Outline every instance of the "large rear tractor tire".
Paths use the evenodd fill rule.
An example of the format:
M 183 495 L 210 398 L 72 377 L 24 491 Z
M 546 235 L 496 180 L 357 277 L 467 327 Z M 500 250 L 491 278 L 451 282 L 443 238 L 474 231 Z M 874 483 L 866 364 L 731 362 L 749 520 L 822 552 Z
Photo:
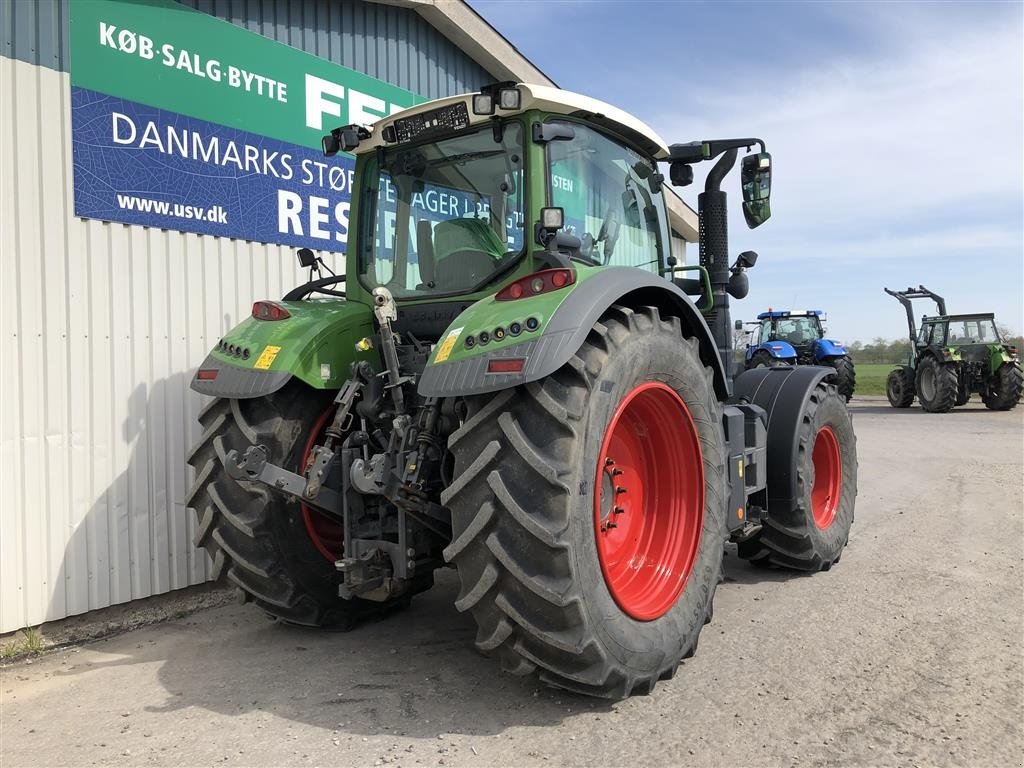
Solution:
M 915 395 L 915 382 L 912 370 L 904 366 L 891 371 L 887 378 L 886 385 L 886 396 L 892 407 L 899 408 L 908 408 L 913 402 Z
M 337 595 L 341 576 L 333 564 L 342 552 L 340 527 L 311 509 L 258 483 L 232 480 L 224 470 L 225 455 L 234 448 L 241 453 L 252 443 L 269 447 L 269 461 L 297 472 L 333 414 L 332 396 L 295 382 L 268 396 L 243 400 L 216 399 L 199 415 L 203 433 L 187 460 L 197 474 L 186 504 L 197 512 L 196 546 L 204 548 L 212 558 L 214 578 L 225 578 L 272 617 L 297 625 L 347 629 L 366 614 L 380 612 L 386 605 L 363 600 L 343 600 Z
M 795 361 L 788 359 L 782 359 L 773 357 L 770 353 L 764 350 L 758 350 L 752 357 L 748 368 L 773 367 L 780 365 L 786 365 L 793 364 Z
M 1021 398 L 1022 390 L 1024 386 L 1024 375 L 1018 362 L 1005 362 L 997 370 L 990 385 L 982 392 L 982 399 L 988 409 L 1004 411 L 1014 409 Z
M 958 378 L 955 364 L 941 363 L 934 357 L 926 357 L 920 361 L 917 369 L 916 388 L 918 400 L 925 411 L 933 413 L 946 413 L 954 407 L 958 391 Z
M 720 404 L 713 391 L 711 370 L 700 360 L 697 340 L 683 337 L 678 318 L 662 318 L 655 308 L 631 309 L 615 306 L 596 324 L 573 359 L 545 380 L 469 400 L 469 418 L 448 442 L 455 457 L 455 479 L 442 498 L 453 514 L 453 541 L 444 555 L 457 566 L 462 585 L 456 608 L 471 612 L 478 626 L 477 648 L 499 656 L 504 670 L 523 675 L 536 672 L 549 685 L 611 699 L 650 691 L 658 680 L 672 677 L 680 661 L 694 653 L 702 626 L 710 620 L 725 541 L 725 456 Z
M 801 416 L 797 440 L 797 485 L 800 495 L 795 505 L 788 509 L 770 508 L 759 534 L 738 544 L 738 556 L 757 565 L 773 565 L 799 571 L 824 571 L 839 561 L 853 522 L 857 487 L 856 437 L 844 400 L 833 385 L 821 382 L 811 394 Z
M 826 360 L 823 364 L 836 369 L 835 384 L 839 393 L 848 402 L 851 400 L 854 393 L 856 381 L 855 365 L 852 359 L 848 356 L 843 356 Z

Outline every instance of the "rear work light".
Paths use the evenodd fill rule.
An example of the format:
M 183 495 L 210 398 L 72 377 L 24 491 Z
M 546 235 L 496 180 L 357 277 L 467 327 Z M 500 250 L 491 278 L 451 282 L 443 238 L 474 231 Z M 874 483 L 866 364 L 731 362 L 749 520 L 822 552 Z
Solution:
M 505 359 L 492 359 L 488 361 L 487 373 L 492 374 L 500 374 L 521 373 L 525 364 L 525 358 L 507 358 Z
M 270 321 L 274 321 L 286 319 L 291 316 L 287 309 L 273 302 L 267 301 L 258 301 L 253 304 L 252 311 L 252 317 L 259 320 Z
M 509 301 L 538 295 L 563 288 L 576 283 L 576 270 L 561 268 L 540 271 L 519 279 L 507 285 L 498 292 L 495 297 L 495 301 Z

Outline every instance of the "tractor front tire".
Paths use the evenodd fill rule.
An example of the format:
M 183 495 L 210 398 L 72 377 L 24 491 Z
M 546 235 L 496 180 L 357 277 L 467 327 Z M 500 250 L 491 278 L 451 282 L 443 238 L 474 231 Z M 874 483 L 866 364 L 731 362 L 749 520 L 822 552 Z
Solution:
M 204 548 L 213 560 L 213 578 L 224 578 L 240 590 L 245 600 L 254 602 L 272 617 L 291 624 L 349 630 L 364 615 L 381 612 L 387 605 L 364 600 L 344 600 L 337 595 L 341 577 L 332 560 L 331 547 L 341 547 L 340 540 L 327 534 L 331 527 L 297 502 L 257 482 L 232 480 L 224 470 L 227 452 L 235 448 L 240 454 L 253 443 L 269 447 L 269 461 L 295 471 L 331 411 L 332 396 L 293 381 L 272 395 L 249 399 L 215 399 L 198 417 L 204 431 L 187 459 L 197 474 L 186 503 L 197 514 L 196 546 Z
M 803 411 L 797 436 L 796 478 L 800 496 L 791 508 L 770 507 L 759 534 L 737 544 L 738 556 L 760 566 L 772 565 L 797 571 L 824 571 L 839 561 L 853 522 L 857 488 L 856 438 L 848 410 L 834 385 L 822 381 L 811 393 Z
M 826 360 L 823 364 L 836 369 L 835 379 L 835 383 L 839 393 L 848 402 L 851 400 L 854 393 L 856 381 L 855 365 L 852 359 L 848 356 L 842 356 Z
M 651 691 L 658 680 L 671 678 L 681 660 L 693 655 L 702 626 L 710 620 L 715 590 L 720 577 L 725 536 L 725 456 L 720 404 L 713 389 L 711 369 L 700 360 L 697 339 L 683 337 L 678 318 L 662 318 L 657 309 L 614 306 L 592 329 L 582 347 L 566 365 L 543 380 L 469 400 L 469 417 L 448 442 L 455 457 L 454 480 L 441 499 L 452 511 L 453 541 L 444 554 L 458 569 L 462 585 L 456 608 L 471 612 L 478 626 L 476 647 L 499 657 L 504 670 L 521 675 L 536 673 L 547 684 L 588 695 L 615 698 Z
M 897 408 L 908 408 L 913 402 L 915 394 L 914 378 L 910 369 L 901 367 L 891 371 L 886 380 L 886 396 L 892 407 Z
M 982 399 L 988 409 L 1003 411 L 1014 409 L 1021 398 L 1022 388 L 1024 384 L 1024 375 L 1018 362 L 1004 362 L 994 375 L 991 384 L 982 392 Z
M 958 376 L 955 364 L 940 363 L 936 358 L 928 356 L 922 359 L 917 367 L 916 388 L 918 400 L 925 411 L 933 413 L 946 413 L 954 407 L 958 391 Z

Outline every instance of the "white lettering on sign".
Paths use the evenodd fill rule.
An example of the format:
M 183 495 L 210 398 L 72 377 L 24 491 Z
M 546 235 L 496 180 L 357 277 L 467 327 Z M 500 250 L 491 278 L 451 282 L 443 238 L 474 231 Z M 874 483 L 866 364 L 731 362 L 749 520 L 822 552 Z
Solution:
M 574 184 L 572 179 L 554 174 L 551 174 L 551 180 L 552 188 L 556 189 L 560 189 L 570 193 L 572 193 L 574 189 Z
M 384 100 L 325 79 L 307 73 L 305 77 L 306 105 L 306 124 L 309 128 L 321 131 L 325 129 L 323 116 L 327 115 L 337 119 L 329 126 L 354 124 L 363 125 L 370 124 L 389 114 L 399 111 L 405 107 L 389 103 Z
M 322 115 L 327 114 L 340 119 L 341 115 L 341 104 L 336 101 L 330 101 L 324 98 L 325 93 L 341 101 L 345 95 L 345 87 L 307 73 L 305 77 L 306 101 L 306 126 L 318 130 L 323 130 Z
M 310 196 L 305 200 L 299 194 L 286 190 L 278 189 L 278 232 L 282 234 L 305 236 L 308 231 L 308 236 L 325 240 L 333 239 L 340 243 L 346 243 L 349 226 L 350 205 L 348 201 L 338 202 L 333 209 L 333 223 L 339 228 L 332 233 L 326 227 L 332 224 L 329 211 L 330 201 L 320 196 Z M 304 221 L 309 225 L 304 227 Z
M 165 67 L 218 83 L 225 81 L 223 64 L 218 59 L 205 59 L 199 54 L 169 43 L 159 45 L 159 63 Z M 155 58 L 156 45 L 152 38 L 105 22 L 99 22 L 99 39 L 100 45 L 128 55 L 136 55 L 142 59 L 151 60 Z M 270 77 L 231 65 L 227 67 L 227 84 L 231 87 L 283 103 L 287 103 L 287 84 Z

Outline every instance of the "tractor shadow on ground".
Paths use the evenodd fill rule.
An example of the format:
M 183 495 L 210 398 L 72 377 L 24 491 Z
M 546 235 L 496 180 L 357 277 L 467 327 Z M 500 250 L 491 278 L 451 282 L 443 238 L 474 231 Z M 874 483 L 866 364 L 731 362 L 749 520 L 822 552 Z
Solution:
M 440 734 L 490 735 L 514 726 L 551 726 L 581 714 L 609 712 L 613 703 L 547 688 L 534 677 L 517 677 L 503 673 L 497 660 L 483 657 L 472 648 L 476 628 L 470 616 L 459 614 L 452 605 L 458 593 L 458 580 L 453 572 L 438 572 L 438 585 L 413 600 L 412 606 L 343 633 L 293 627 L 269 621 L 249 604 L 212 609 L 150 630 L 152 638 L 122 636 L 95 644 L 93 649 L 125 657 L 87 667 L 158 663 L 158 680 L 166 692 L 166 700 L 146 707 L 148 712 L 175 714 L 194 707 L 224 715 L 281 718 L 342 733 L 436 738 Z
M 815 574 L 787 570 L 769 566 L 755 566 L 737 556 L 736 544 L 726 544 L 723 562 L 723 584 L 742 584 L 746 585 L 766 583 L 781 583 L 812 576 Z
M 895 408 L 886 404 L 878 404 L 862 405 L 855 400 L 850 405 L 850 410 L 854 418 L 859 414 L 881 415 L 904 419 L 911 418 L 919 418 L 938 419 L 951 416 L 984 413 L 995 414 L 1003 412 L 989 410 L 985 405 L 976 399 L 962 406 L 957 406 L 945 413 L 931 413 L 927 412 L 917 404 L 905 409 Z

